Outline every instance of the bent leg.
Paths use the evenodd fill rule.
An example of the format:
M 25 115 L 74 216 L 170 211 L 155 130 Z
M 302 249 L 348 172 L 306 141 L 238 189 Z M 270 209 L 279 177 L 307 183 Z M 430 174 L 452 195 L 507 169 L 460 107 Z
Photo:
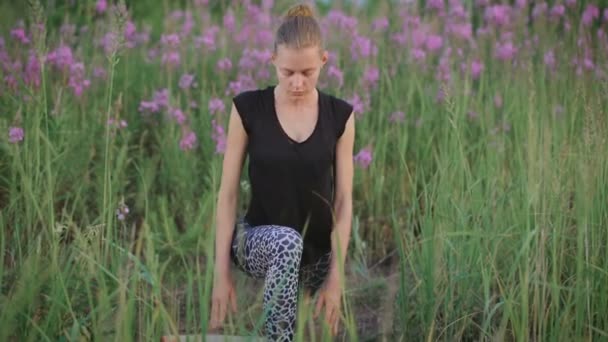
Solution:
M 249 275 L 256 278 L 265 278 L 264 299 L 264 311 L 267 316 L 265 325 L 267 338 L 272 341 L 291 341 L 294 335 L 298 292 L 299 270 L 303 247 L 303 241 L 301 235 L 294 228 L 268 225 L 247 228 L 235 237 L 232 245 L 237 265 Z

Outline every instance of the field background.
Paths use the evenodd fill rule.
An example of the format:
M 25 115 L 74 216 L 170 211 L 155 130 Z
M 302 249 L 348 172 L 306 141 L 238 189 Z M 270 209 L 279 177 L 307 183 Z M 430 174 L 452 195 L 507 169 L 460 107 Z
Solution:
M 370 1 L 357 5 L 345 0 L 316 3 L 331 58 L 320 81 L 322 88 L 355 104 L 357 120 L 353 231 L 349 250 L 343 322 L 339 340 L 354 341 L 597 341 L 608 340 L 608 21 L 607 1 L 490 2 L 432 1 Z M 278 21 L 292 1 L 127 1 L 125 10 L 103 1 L 47 1 L 0 2 L 0 341 L 158 340 L 163 334 L 206 333 L 212 277 L 215 208 L 230 99 L 240 91 L 275 83 L 274 71 L 267 62 Z M 256 335 L 261 327 L 261 282 L 236 273 L 240 311 L 224 327 L 225 334 Z M 326 340 L 313 329 L 309 315 L 303 314 L 298 340 Z M 249 193 L 244 171 L 241 198 L 243 210 Z

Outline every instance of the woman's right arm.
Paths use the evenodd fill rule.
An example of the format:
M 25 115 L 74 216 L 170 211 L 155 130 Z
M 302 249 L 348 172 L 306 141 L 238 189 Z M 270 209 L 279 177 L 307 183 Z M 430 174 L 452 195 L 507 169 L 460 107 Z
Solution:
M 216 239 L 215 246 L 216 250 L 215 269 L 215 274 L 219 275 L 228 274 L 230 267 L 230 245 L 236 221 L 238 199 L 239 195 L 240 178 L 244 160 L 248 137 L 238 112 L 234 104 L 232 104 L 228 125 L 226 147 L 224 154 L 220 187 L 217 200 L 216 219 Z

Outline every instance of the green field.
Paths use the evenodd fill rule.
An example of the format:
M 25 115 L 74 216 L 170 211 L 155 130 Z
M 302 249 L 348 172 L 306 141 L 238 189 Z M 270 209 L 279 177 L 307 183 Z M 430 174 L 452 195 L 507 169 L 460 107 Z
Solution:
M 597 12 L 585 1 L 559 9 L 553 1 L 546 8 L 490 8 L 468 2 L 458 10 L 457 1 L 415 1 L 408 10 L 387 1 L 371 2 L 365 9 L 340 1 L 316 8 L 326 28 L 326 46 L 333 55 L 321 81 L 324 90 L 356 104 L 356 154 L 366 148 L 373 157 L 368 167 L 357 160 L 354 184 L 354 211 L 340 341 L 608 341 L 608 38 L 608 11 L 604 2 Z M 232 96 L 239 90 L 275 83 L 274 71 L 266 61 L 277 19 L 293 3 L 286 1 L 247 6 L 240 1 L 182 1 L 131 1 L 127 12 L 96 8 L 96 1 L 43 1 L 34 11 L 24 4 L 0 4 L 0 221 L 0 341 L 156 341 L 168 334 L 206 334 L 213 277 L 214 216 L 222 162 L 222 143 Z M 256 336 L 262 328 L 262 283 L 235 271 L 240 311 L 225 323 L 226 335 Z M 299 341 L 326 340 L 306 324 L 299 325 Z M 248 202 L 247 172 L 243 172 L 241 210 Z M 232 66 L 218 67 L 219 60 Z

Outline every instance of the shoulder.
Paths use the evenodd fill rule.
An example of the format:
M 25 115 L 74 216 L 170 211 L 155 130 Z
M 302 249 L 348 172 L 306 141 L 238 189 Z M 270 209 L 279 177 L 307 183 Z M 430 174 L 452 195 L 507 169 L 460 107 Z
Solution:
M 267 95 L 269 89 L 265 89 L 257 88 L 259 89 L 246 90 L 239 93 L 232 98 L 235 107 L 245 130 L 248 134 L 252 134 L 252 130 L 255 126 L 256 117 L 258 117 L 257 113 L 261 111 L 264 103 L 264 99 Z
M 338 96 L 329 93 L 321 92 L 322 96 L 326 98 L 327 108 L 333 123 L 336 136 L 340 137 L 344 131 L 346 123 L 351 115 L 353 111 L 353 105 L 346 100 Z
M 266 89 L 263 89 L 259 88 L 257 89 L 253 89 L 242 91 L 233 97 L 233 101 L 237 107 L 237 109 L 240 104 L 251 104 L 252 101 L 259 101 L 259 99 L 263 96 L 264 96 Z
M 335 114 L 340 115 L 347 115 L 351 113 L 353 109 L 353 105 L 343 98 L 320 90 L 320 92 L 324 98 L 325 97 L 330 110 Z

